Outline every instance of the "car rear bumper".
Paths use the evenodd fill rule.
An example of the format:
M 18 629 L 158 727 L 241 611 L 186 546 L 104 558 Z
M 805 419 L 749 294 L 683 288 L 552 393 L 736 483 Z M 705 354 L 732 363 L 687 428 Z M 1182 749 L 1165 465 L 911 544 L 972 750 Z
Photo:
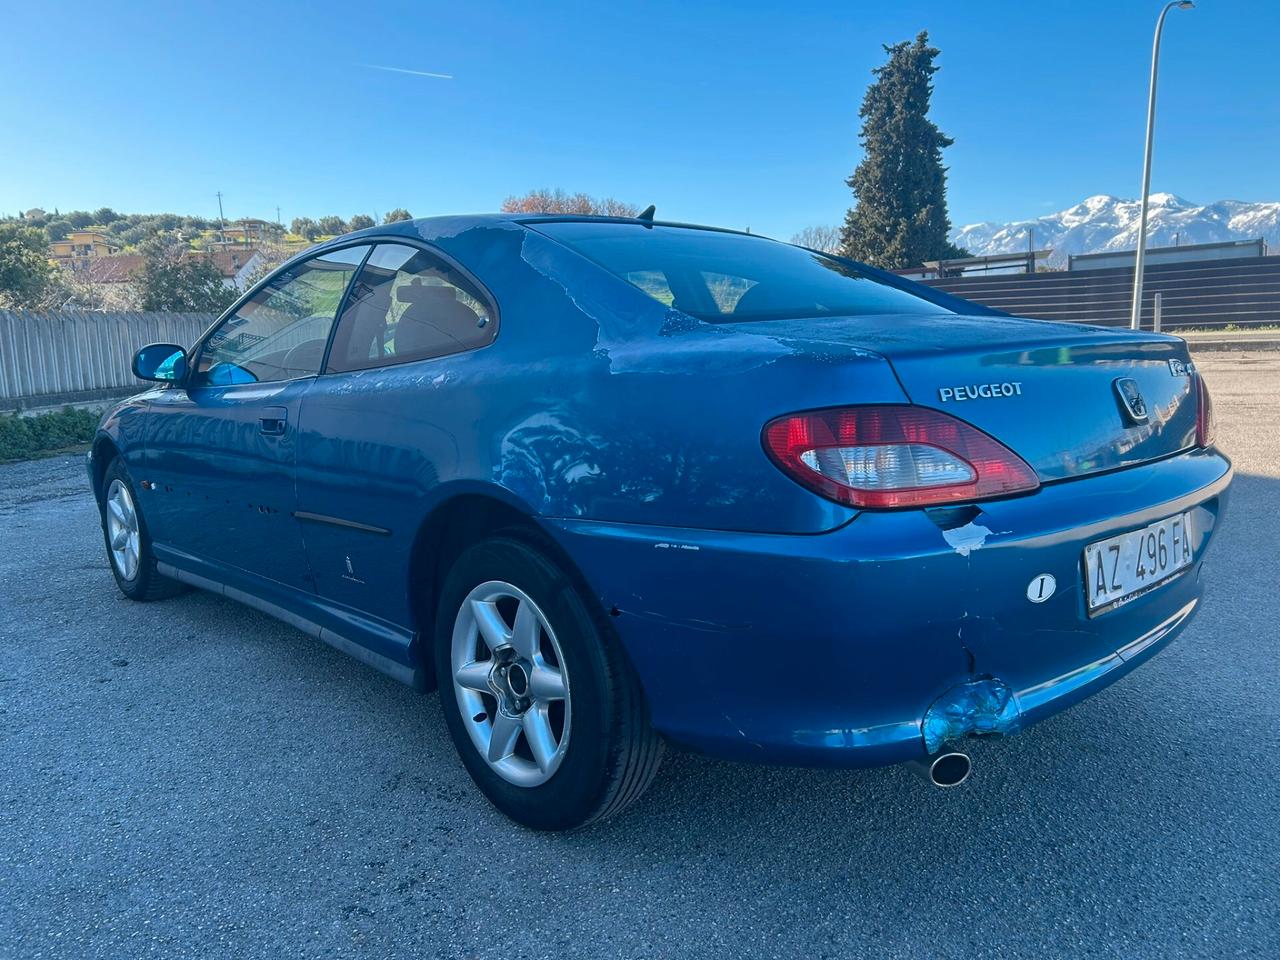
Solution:
M 1044 487 L 1032 495 L 981 504 L 981 508 L 863 513 L 838 530 L 818 535 L 772 535 L 569 520 L 546 520 L 547 528 L 576 563 L 608 611 L 646 691 L 656 728 L 675 741 L 714 755 L 765 762 L 831 766 L 869 766 L 919 758 L 939 738 L 971 732 L 1012 732 L 1077 702 L 1117 679 L 1170 642 L 1189 623 L 1201 600 L 1200 574 L 1206 549 L 1224 510 L 1233 468 L 1214 451 L 1194 451 L 1138 467 Z M 1195 562 L 1176 578 L 1105 614 L 1087 615 L 1081 555 L 1086 544 L 1185 511 L 1191 513 Z M 1028 601 L 1028 584 L 1044 572 L 1056 578 L 1056 592 L 1042 603 Z

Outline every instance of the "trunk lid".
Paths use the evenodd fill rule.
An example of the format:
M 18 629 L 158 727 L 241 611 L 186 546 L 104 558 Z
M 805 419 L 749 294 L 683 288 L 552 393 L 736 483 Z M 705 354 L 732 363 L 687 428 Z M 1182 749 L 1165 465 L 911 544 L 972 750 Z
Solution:
M 771 336 L 820 353 L 851 346 L 876 352 L 888 360 L 912 403 L 937 409 L 975 425 L 1019 454 L 1045 483 L 1119 468 L 1164 457 L 1194 445 L 1197 401 L 1185 343 L 1173 336 L 1007 317 L 931 314 L 810 319 L 733 324 L 740 332 Z

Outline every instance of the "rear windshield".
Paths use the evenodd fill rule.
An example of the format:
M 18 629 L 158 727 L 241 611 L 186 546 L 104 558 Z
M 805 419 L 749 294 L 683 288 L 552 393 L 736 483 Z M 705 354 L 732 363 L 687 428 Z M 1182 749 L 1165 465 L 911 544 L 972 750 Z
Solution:
M 570 247 L 664 304 L 709 322 L 726 322 L 889 313 L 946 313 L 951 311 L 861 273 L 857 267 L 808 250 L 759 237 L 703 229 L 610 222 L 554 221 L 529 224 L 535 229 Z

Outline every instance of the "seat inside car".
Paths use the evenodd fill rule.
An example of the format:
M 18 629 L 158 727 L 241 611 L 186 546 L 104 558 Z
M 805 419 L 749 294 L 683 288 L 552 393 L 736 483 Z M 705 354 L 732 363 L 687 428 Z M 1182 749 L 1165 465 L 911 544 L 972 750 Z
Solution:
M 479 324 L 479 318 L 471 308 L 457 299 L 455 287 L 448 285 L 425 284 L 416 279 L 411 283 L 399 287 L 396 293 L 396 300 L 408 305 L 398 322 L 394 337 L 396 355 L 406 357 L 422 357 L 451 352 L 470 343 Z
M 732 313 L 745 315 L 764 312 L 775 309 L 780 305 L 781 297 L 775 293 L 773 287 L 766 283 L 756 283 L 743 293 L 734 306 Z M 793 294 L 790 299 L 795 299 Z

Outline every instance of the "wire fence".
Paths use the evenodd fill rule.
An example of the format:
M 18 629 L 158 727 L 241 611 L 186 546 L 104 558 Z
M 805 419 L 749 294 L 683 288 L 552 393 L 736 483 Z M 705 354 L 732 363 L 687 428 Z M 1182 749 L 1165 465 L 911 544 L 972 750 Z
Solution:
M 131 359 L 137 348 L 151 342 L 167 342 L 190 346 L 216 318 L 211 314 L 144 312 L 100 312 L 69 310 L 45 312 L 0 310 L 0 401 L 6 406 L 31 406 L 90 399 L 117 394 L 140 385 L 131 373 Z

